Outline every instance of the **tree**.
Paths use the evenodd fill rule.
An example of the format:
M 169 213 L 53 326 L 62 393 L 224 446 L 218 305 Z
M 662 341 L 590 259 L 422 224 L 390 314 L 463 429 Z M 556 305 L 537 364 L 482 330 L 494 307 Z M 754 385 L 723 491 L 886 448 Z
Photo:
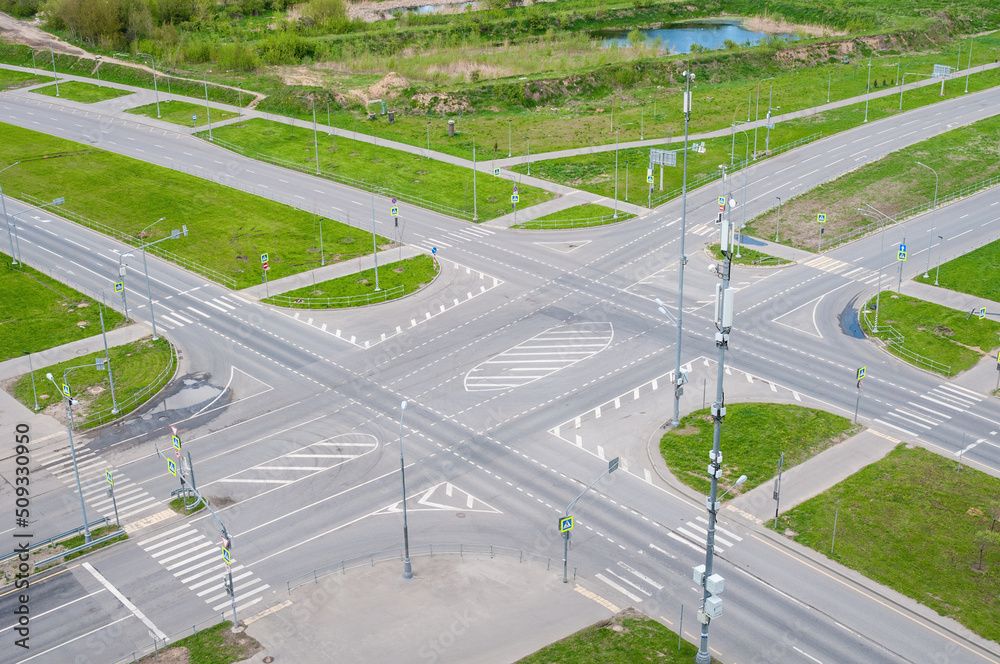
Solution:
M 996 532 L 991 530 L 982 530 L 977 532 L 974 538 L 974 542 L 979 551 L 979 559 L 976 565 L 977 570 L 982 570 L 983 566 L 983 558 L 986 551 L 995 547 L 1000 546 L 1000 532 Z
M 1000 500 L 991 502 L 987 509 L 987 513 L 990 517 L 992 521 L 990 527 L 990 531 L 993 531 L 994 529 L 1000 521 Z

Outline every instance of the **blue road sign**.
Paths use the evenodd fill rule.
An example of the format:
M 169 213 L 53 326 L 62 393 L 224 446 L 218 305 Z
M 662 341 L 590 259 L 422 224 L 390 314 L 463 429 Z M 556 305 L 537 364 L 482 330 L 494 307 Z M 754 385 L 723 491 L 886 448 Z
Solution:
M 560 533 L 565 533 L 573 529 L 574 525 L 574 517 L 570 516 L 566 516 L 559 519 L 558 525 Z
M 392 197 L 391 199 L 391 203 L 394 207 L 396 205 L 398 201 L 397 200 L 395 197 Z
M 192 116 L 192 121 L 194 124 L 197 120 L 197 116 L 198 115 L 194 114 Z
M 116 282 L 114 285 L 114 292 L 119 293 L 123 292 L 124 286 L 123 282 Z
M 864 366 L 860 367 L 857 371 L 857 380 L 860 380 L 864 378 L 866 374 L 866 367 Z
M 267 253 L 262 253 L 261 256 L 261 263 L 264 264 L 269 262 L 269 258 Z
M 981 320 L 985 318 L 986 313 L 986 309 L 984 308 L 980 308 L 978 314 L 978 318 Z
M 231 565 L 231 555 L 230 550 L 226 547 L 222 547 L 222 551 L 224 560 L 227 566 Z
M 106 479 L 109 484 L 113 486 L 114 482 L 113 481 L 113 476 L 112 471 L 108 470 L 106 470 L 105 475 L 106 475 Z
M 395 217 L 399 216 L 399 212 L 398 207 L 394 206 L 392 206 L 390 212 L 391 216 Z
M 820 223 L 825 223 L 826 221 L 826 214 L 824 213 L 818 213 L 817 216 L 817 221 Z
M 898 261 L 905 261 L 907 256 L 907 250 L 906 245 L 901 243 L 898 250 L 897 257 Z
M 511 198 L 511 202 L 516 204 L 519 200 L 519 195 L 515 193 L 516 194 L 512 194 Z
M 176 464 L 173 459 L 168 459 L 168 471 L 172 476 L 177 476 L 177 468 Z
M 432 254 L 436 254 L 437 253 L 437 249 L 436 247 L 432 247 Z
M 500 169 L 498 168 L 494 168 L 493 174 L 495 175 L 493 176 L 499 176 L 500 174 Z
M 70 389 L 67 383 L 63 383 L 61 386 L 62 392 L 64 396 L 69 397 L 70 397 Z
M 647 182 L 648 184 L 652 184 L 653 182 L 653 176 L 651 175 L 647 175 Z

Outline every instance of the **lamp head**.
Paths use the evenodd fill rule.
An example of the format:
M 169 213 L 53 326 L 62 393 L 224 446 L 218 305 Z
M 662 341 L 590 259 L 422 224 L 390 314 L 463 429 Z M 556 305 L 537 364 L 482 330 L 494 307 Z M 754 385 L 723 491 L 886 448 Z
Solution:
M 49 373 L 46 373 L 46 378 L 51 381 L 54 381 L 53 375 L 50 371 Z
M 733 486 L 738 486 L 746 482 L 748 478 L 747 477 L 746 475 L 741 475 L 737 480 Z
M 401 402 L 401 410 L 405 410 L 407 407 L 407 400 L 406 402 L 405 400 Z

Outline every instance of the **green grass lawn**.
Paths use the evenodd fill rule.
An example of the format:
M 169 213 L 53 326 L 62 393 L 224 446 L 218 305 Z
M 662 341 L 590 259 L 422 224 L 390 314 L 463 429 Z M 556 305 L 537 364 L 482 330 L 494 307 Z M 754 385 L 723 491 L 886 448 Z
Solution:
M 980 552 L 975 543 L 977 533 L 995 526 L 989 512 L 1000 496 L 1000 480 L 966 466 L 959 473 L 955 458 L 946 458 L 921 448 L 898 447 L 882 460 L 870 465 L 827 491 L 786 512 L 779 519 L 779 532 L 790 532 L 795 540 L 961 623 L 984 638 L 1000 642 L 1000 546 L 985 551 L 982 570 L 978 566 Z M 832 536 L 835 517 L 837 524 L 835 543 Z
M 120 536 L 111 539 L 94 546 L 84 551 L 68 555 L 63 558 L 64 562 L 77 558 L 120 541 L 128 540 L 128 535 L 123 532 Z M 112 520 L 108 526 L 97 528 L 91 530 L 91 537 L 95 540 L 120 530 L 118 526 Z M 60 542 L 59 545 L 65 550 L 70 550 L 85 544 L 85 534 L 81 534 Z
M 180 661 L 167 652 L 174 649 L 188 649 L 188 655 L 183 661 L 193 664 L 230 664 L 247 659 L 263 648 L 261 644 L 244 632 L 232 634 L 232 622 L 226 621 L 171 643 L 169 647 L 160 647 L 160 657 L 165 659 L 171 657 L 170 661 Z M 156 661 L 154 653 L 139 660 L 139 664 L 152 664 Z
M 630 664 L 644 664 L 648 662 L 656 662 L 662 664 L 687 664 L 693 661 L 698 648 L 686 641 L 682 641 L 678 650 L 678 635 L 659 622 L 631 609 L 577 632 L 518 661 L 517 664 L 595 664 L 599 663 Z
M 159 118 L 157 114 L 157 104 L 154 103 L 128 109 L 124 112 L 145 116 L 188 127 L 208 125 L 207 111 L 205 106 L 177 100 L 170 101 L 162 100 L 159 105 Z M 236 117 L 236 113 L 215 108 L 211 110 L 211 122 L 218 122 Z
M 794 198 L 782 202 L 780 243 L 815 250 L 818 240 L 816 216 L 820 211 L 826 214 L 825 241 L 854 228 L 871 225 L 873 220 L 861 215 L 856 209 L 866 202 L 870 203 L 883 213 L 894 216 L 914 206 L 934 202 L 936 178 L 933 169 L 938 174 L 938 197 L 1000 174 L 1000 162 L 997 158 L 997 142 L 1000 137 L 1000 117 L 993 117 L 941 134 L 898 151 Z M 765 237 L 773 233 L 777 220 L 776 208 L 753 220 L 748 226 L 748 233 Z M 898 242 L 898 232 L 890 228 L 894 242 Z M 937 211 L 938 215 L 949 214 L 945 209 Z M 929 168 L 921 167 L 917 162 L 925 163 Z
M 403 215 L 408 204 L 437 209 L 448 214 L 471 217 L 474 211 L 473 198 L 473 170 L 374 144 L 323 134 L 319 141 L 320 172 L 362 188 L 376 186 L 399 198 L 399 207 Z M 316 170 L 316 147 L 312 128 L 287 126 L 260 119 L 213 129 L 213 137 L 243 148 L 247 156 L 254 157 L 261 155 L 277 158 L 311 172 Z M 482 222 L 511 212 L 510 200 L 512 183 L 508 180 L 479 173 L 475 183 L 478 218 Z M 552 198 L 552 194 L 530 186 L 519 185 L 519 210 Z M 200 132 L 199 137 L 208 138 L 207 132 Z M 471 160 L 471 149 L 465 156 Z
M 1000 330 L 1000 323 L 989 319 L 979 320 L 975 315 L 967 320 L 968 312 L 962 312 L 946 307 L 889 291 L 883 291 L 880 298 L 879 309 L 878 334 L 873 335 L 869 323 L 874 323 L 874 312 L 861 317 L 862 326 L 867 334 L 885 340 L 895 338 L 888 326 L 904 337 L 903 348 L 910 353 L 914 353 L 950 367 L 951 375 L 972 367 L 986 354 L 1000 344 L 997 334 Z M 900 356 L 904 361 L 948 375 L 944 370 L 919 363 L 905 353 Z M 874 309 L 875 297 L 865 305 L 870 309 Z M 896 348 L 894 343 L 889 350 Z
M 391 297 L 376 297 L 374 268 L 284 293 L 280 296 L 264 299 L 265 303 L 296 308 L 336 308 L 363 305 L 397 298 L 416 291 L 432 282 L 438 272 L 438 268 L 433 258 L 425 254 L 378 267 L 378 283 L 381 291 L 392 291 Z
M 7 259 L 0 268 L 0 361 L 22 356 L 22 351 L 36 352 L 101 333 L 98 303 L 86 296 L 29 267 L 11 268 Z M 122 325 L 126 319 L 114 309 L 104 308 L 105 329 L 109 331 Z
M 58 97 L 82 103 L 93 103 L 128 95 L 133 94 L 131 90 L 124 90 L 107 86 L 100 86 L 89 83 L 77 81 L 68 81 L 58 83 L 58 94 L 56 84 L 33 89 L 32 92 L 53 97 Z
M 741 247 L 738 259 L 734 254 L 732 258 L 732 263 L 739 265 L 761 265 L 774 266 L 787 264 L 793 262 L 789 260 L 773 256 L 744 247 Z M 719 244 L 714 244 L 707 247 L 716 260 L 722 261 L 724 258 Z
M 727 404 L 727 413 L 723 422 L 720 448 L 724 459 L 721 485 L 728 488 L 742 473 L 748 476 L 747 482 L 732 491 L 737 495 L 766 482 L 776 475 L 780 454 L 785 453 L 784 469 L 790 468 L 847 438 L 862 429 L 847 419 L 821 410 L 786 404 L 756 403 Z M 681 419 L 679 427 L 664 434 L 660 443 L 661 452 L 667 465 L 680 481 L 705 494 L 709 493 L 710 481 L 707 476 L 708 452 L 712 449 L 713 423 L 709 409 L 700 409 Z
M 61 392 L 46 379 L 46 373 L 52 373 L 57 384 L 62 385 L 64 378 L 64 370 L 70 367 L 83 367 L 71 370 L 67 376 L 72 397 L 81 402 L 73 410 L 75 425 L 81 429 L 94 427 L 130 412 L 143 404 L 146 400 L 130 403 L 131 399 L 147 388 L 147 395 L 152 396 L 173 377 L 173 372 L 167 369 L 174 366 L 174 358 L 169 342 L 162 338 L 154 342 L 150 336 L 131 343 L 109 349 L 116 398 L 121 410 L 116 416 L 110 413 L 113 403 L 107 369 L 96 370 L 95 359 L 104 357 L 104 350 L 50 366 L 34 368 L 34 378 L 39 406 L 43 409 L 51 405 L 60 415 L 66 411 Z M 31 410 L 34 406 L 34 396 L 30 374 L 22 376 L 8 389 L 18 401 Z
M 46 77 L 31 73 L 5 69 L 0 69 L 0 89 L 11 89 L 44 82 Z
M 543 216 L 521 224 L 517 224 L 514 228 L 527 229 L 551 229 L 574 228 L 597 226 L 620 222 L 634 217 L 635 215 L 619 210 L 616 218 L 614 208 L 593 204 L 581 204 Z
M 58 158 L 27 160 L 3 174 L 5 194 L 18 197 L 21 191 L 47 200 L 64 195 L 67 203 L 62 207 L 133 236 L 157 218 L 165 215 L 168 220 L 156 227 L 146 239 L 151 242 L 167 236 L 171 229 L 186 224 L 191 234 L 159 246 L 233 279 L 238 289 L 261 282 L 259 254 L 270 253 L 271 280 L 319 266 L 319 224 L 316 215 L 190 175 L 18 127 L 0 124 L 0 163 L 10 163 L 33 155 L 62 154 Z M 371 253 L 371 233 L 333 221 L 322 223 L 325 255 L 345 259 Z M 128 193 L 120 196 L 108 196 L 109 190 Z M 389 240 L 378 237 L 378 244 L 390 244 Z
M 933 284 L 937 281 L 942 288 L 970 294 L 1000 303 L 1000 283 L 997 279 L 997 269 L 1000 265 L 1000 239 L 940 265 L 940 270 L 934 269 L 934 262 L 927 278 L 920 274 L 914 278 L 919 282 Z M 988 306 L 988 311 L 993 311 L 994 307 Z

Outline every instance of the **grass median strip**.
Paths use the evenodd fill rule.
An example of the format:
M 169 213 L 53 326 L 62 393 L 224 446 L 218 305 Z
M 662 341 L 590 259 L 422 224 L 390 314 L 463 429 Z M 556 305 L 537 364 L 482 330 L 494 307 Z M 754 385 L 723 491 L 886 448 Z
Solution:
M 158 107 L 156 103 L 126 109 L 125 112 L 161 120 L 188 127 L 207 125 L 208 121 L 206 106 L 177 100 L 169 101 L 159 102 L 159 117 L 158 113 Z M 219 122 L 237 117 L 236 113 L 216 108 L 211 110 L 211 121 Z
M 51 80 L 51 77 L 46 77 L 33 73 L 4 69 L 0 69 L 0 88 L 5 90 L 32 85 L 44 82 L 46 79 Z
M 47 159 L 27 160 L 5 172 L 3 184 L 6 195 L 18 196 L 20 191 L 48 200 L 62 195 L 67 200 L 60 209 L 80 214 L 133 237 L 158 217 L 166 215 L 168 219 L 144 238 L 148 241 L 157 241 L 185 223 L 190 230 L 189 236 L 159 245 L 178 255 L 235 280 L 237 289 L 257 284 L 261 281 L 259 255 L 270 254 L 270 280 L 319 267 L 320 225 L 316 215 L 187 174 L 26 129 L 0 123 L 0 162 L 9 163 L 35 155 L 54 155 Z M 371 233 L 332 220 L 321 224 L 327 264 L 371 253 Z M 108 196 L 109 187 L 128 195 Z M 392 243 L 378 236 L 380 246 Z
M 916 281 L 927 284 L 936 284 L 943 288 L 969 294 L 995 302 L 1000 302 L 1000 287 L 998 287 L 996 269 L 1000 264 L 1000 239 L 940 265 L 939 269 L 933 267 L 929 270 L 927 279 L 921 273 L 914 277 Z M 996 306 L 984 304 L 989 312 L 1000 313 L 993 310 Z M 998 320 L 994 315 L 991 320 Z
M 1000 574 L 1000 480 L 966 466 L 959 471 L 958 462 L 921 449 L 901 445 L 880 461 L 870 465 L 825 492 L 784 513 L 779 519 L 778 529 L 799 542 L 959 622 L 981 636 L 994 641 L 1000 640 Z
M 66 81 L 60 83 L 33 89 L 31 92 L 52 97 L 57 97 L 87 104 L 103 101 L 133 94 L 132 90 L 126 90 L 77 81 Z
M 950 376 L 972 367 L 999 344 L 997 334 L 1000 330 L 1000 323 L 988 319 L 980 320 L 975 316 L 968 318 L 969 312 L 963 312 L 909 296 L 883 291 L 879 299 L 878 333 L 873 333 L 875 298 L 870 299 L 866 305 L 870 313 L 860 318 L 865 333 L 887 342 L 889 350 L 905 361 L 920 367 L 948 375 L 943 367 L 950 367 Z
M 264 303 L 297 308 L 339 308 L 365 305 L 397 298 L 416 291 L 432 282 L 439 270 L 436 260 L 426 254 L 378 267 L 378 291 L 376 291 L 376 276 L 374 268 L 298 289 L 262 300 Z
M 637 216 L 620 210 L 616 211 L 612 208 L 594 204 L 581 204 L 543 216 L 521 224 L 517 224 L 514 228 L 525 229 L 552 229 L 575 228 L 606 225 L 630 219 Z
M 508 179 L 480 173 L 476 177 L 474 186 L 472 169 L 377 145 L 323 133 L 318 146 L 320 172 L 334 179 L 342 178 L 348 184 L 362 188 L 379 187 L 398 197 L 401 212 L 408 204 L 435 209 L 443 213 L 470 218 L 478 211 L 478 220 L 483 221 L 510 213 L 513 183 Z M 246 156 L 255 158 L 268 157 L 278 159 L 306 172 L 316 173 L 317 167 L 317 151 L 312 127 L 305 128 L 270 122 L 262 118 L 213 129 L 213 137 L 241 148 Z M 553 194 L 531 186 L 518 185 L 518 210 L 553 198 Z M 472 161 L 471 149 L 465 157 Z M 472 204 L 475 189 L 477 205 Z M 198 135 L 207 139 L 207 131 Z
M 750 265 L 773 266 L 783 265 L 791 263 L 793 261 L 769 255 L 746 247 L 740 247 L 739 252 L 739 258 L 734 254 L 732 258 L 732 263 L 739 265 Z M 719 244 L 713 244 L 708 247 L 709 252 L 717 260 L 722 261 L 724 258 Z
M 33 353 L 74 341 L 100 334 L 99 304 L 88 297 L 29 267 L 11 268 L 6 265 L 0 269 L 0 361 L 22 356 L 24 350 Z M 104 308 L 105 329 L 109 331 L 122 325 L 126 321 L 122 315 L 110 308 Z
M 734 490 L 734 494 L 745 492 L 768 481 L 776 474 L 780 454 L 785 453 L 784 469 L 788 469 L 840 442 L 862 429 L 845 418 L 821 410 L 788 404 L 760 403 L 736 403 L 728 405 L 724 425 L 724 458 L 722 484 L 729 487 L 742 473 L 748 476 L 747 482 Z M 713 422 L 709 409 L 700 409 L 681 419 L 679 427 L 664 434 L 660 443 L 660 449 L 666 463 L 678 480 L 707 495 L 711 483 L 706 474 L 708 459 L 707 452 L 712 449 Z
M 230 664 L 248 659 L 263 648 L 257 640 L 242 631 L 233 633 L 231 622 L 226 621 L 171 643 L 169 647 L 160 646 L 159 653 L 151 654 L 138 660 L 138 664 L 152 664 L 159 661 L 192 664 Z
M 40 407 L 60 419 L 65 418 L 65 407 L 61 392 L 46 378 L 46 373 L 52 373 L 56 384 L 62 385 L 65 369 L 76 367 L 66 375 L 72 396 L 79 401 L 73 412 L 76 428 L 87 429 L 123 416 L 146 403 L 139 395 L 152 396 L 173 377 L 174 355 L 169 342 L 162 338 L 154 341 L 150 336 L 137 341 L 108 349 L 116 397 L 113 401 L 107 368 L 96 370 L 95 359 L 104 357 L 104 350 L 50 366 L 34 368 L 34 392 L 30 375 L 23 375 L 4 386 L 6 390 L 29 409 L 34 408 L 34 395 L 36 391 Z M 117 414 L 110 413 L 115 400 L 121 409 Z
M 939 198 L 1000 174 L 997 145 L 1000 134 L 1000 117 L 992 117 L 938 135 L 895 152 L 782 203 L 780 223 L 780 243 L 812 250 L 818 245 L 817 213 L 826 214 L 824 246 L 841 234 L 863 227 L 877 228 L 873 219 L 862 215 L 857 209 L 870 200 L 879 211 L 894 217 L 917 205 L 933 204 L 936 184 Z M 848 165 L 852 154 L 881 142 L 908 133 L 901 125 L 823 157 L 824 162 L 838 161 Z M 773 236 L 778 224 L 777 210 L 774 209 L 749 222 L 747 232 L 759 237 Z M 913 243 L 914 250 L 928 248 L 928 241 L 924 239 Z M 890 227 L 891 242 L 899 243 L 899 231 Z M 816 160 L 816 168 L 825 165 Z M 948 214 L 943 209 L 937 215 Z
M 609 618 L 577 632 L 518 661 L 517 664 L 549 664 L 555 662 L 562 664 L 593 664 L 599 662 L 613 662 L 617 664 L 636 664 L 653 661 L 662 664 L 678 664 L 692 662 L 698 648 L 683 639 L 678 645 L 678 635 L 662 624 L 633 609 L 626 609 Z

